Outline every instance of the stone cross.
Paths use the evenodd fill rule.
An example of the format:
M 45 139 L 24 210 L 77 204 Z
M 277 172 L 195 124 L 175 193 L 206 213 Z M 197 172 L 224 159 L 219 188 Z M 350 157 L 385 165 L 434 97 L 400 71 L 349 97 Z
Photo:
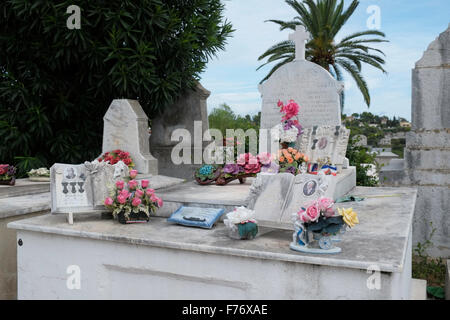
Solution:
M 309 33 L 306 31 L 304 26 L 298 25 L 296 27 L 296 31 L 292 34 L 289 35 L 289 40 L 294 41 L 295 45 L 295 60 L 305 60 L 305 41 L 309 39 Z

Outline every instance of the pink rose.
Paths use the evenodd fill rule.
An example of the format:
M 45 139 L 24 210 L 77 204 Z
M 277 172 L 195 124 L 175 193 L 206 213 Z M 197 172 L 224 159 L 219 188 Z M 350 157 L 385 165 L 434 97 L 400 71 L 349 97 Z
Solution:
M 317 221 L 320 215 L 320 212 L 318 207 L 316 204 L 312 204 L 314 205 L 309 206 L 306 211 L 306 214 L 312 222 Z
M 147 180 L 143 179 L 142 181 L 141 179 L 141 184 L 142 188 L 147 188 L 149 184 L 149 180 Z
M 155 194 L 153 194 L 150 196 L 150 200 L 153 202 L 157 202 L 158 198 Z
M 130 195 L 129 191 L 125 189 L 124 189 L 118 194 L 125 198 L 128 198 Z
M 124 187 L 124 181 L 120 180 L 116 182 L 116 187 L 119 189 L 123 189 Z
M 136 177 L 138 173 L 138 171 L 133 169 L 134 170 L 130 170 L 129 174 L 130 174 L 131 179 L 137 178 Z
M 118 202 L 121 204 L 125 204 L 127 200 L 127 197 L 123 196 L 124 195 L 119 195 L 117 198 Z
M 113 202 L 112 198 L 108 197 L 107 197 L 104 202 L 104 203 L 106 206 L 110 206 L 114 203 Z
M 132 204 L 132 205 L 136 207 L 140 205 L 142 201 L 141 200 L 140 198 L 135 197 L 134 199 L 133 197 Z
M 298 104 L 293 100 L 290 100 L 288 104 L 284 106 L 281 103 L 281 107 L 280 112 L 285 113 L 285 114 L 282 119 L 285 121 L 290 119 L 295 116 L 297 116 L 300 108 Z
M 160 209 L 163 205 L 163 202 L 162 198 L 158 198 L 157 201 L 158 206 Z
M 265 152 L 258 155 L 258 158 L 262 165 L 267 165 L 271 163 L 272 159 L 272 155 L 269 153 Z
M 330 208 L 333 204 L 333 203 L 332 199 L 323 197 L 322 197 L 318 199 L 318 206 L 321 211 L 324 211 Z
M 138 182 L 135 180 L 130 180 L 128 183 L 128 187 L 132 190 L 136 189 L 137 185 L 138 187 Z
M 148 188 L 150 189 L 146 189 L 146 191 L 145 191 L 148 197 L 149 196 L 150 197 L 151 196 L 156 192 L 154 191 L 156 190 L 152 189 Z
M 141 198 L 144 194 L 144 192 L 142 190 L 138 189 L 137 189 L 135 193 L 135 195 L 139 198 Z
M 328 208 L 324 213 L 323 212 L 324 216 L 328 218 L 334 216 L 335 214 L 335 212 L 333 208 Z

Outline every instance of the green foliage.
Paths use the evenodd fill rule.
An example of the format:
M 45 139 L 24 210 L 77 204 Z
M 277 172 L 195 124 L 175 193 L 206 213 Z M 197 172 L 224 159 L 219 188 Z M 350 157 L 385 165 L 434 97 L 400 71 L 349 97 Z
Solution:
M 402 138 L 403 139 L 391 139 L 391 147 L 392 152 L 396 154 L 401 158 L 405 157 L 404 156 L 404 150 L 406 143 L 406 139 Z
M 310 34 L 311 38 L 306 45 L 306 59 L 320 65 L 328 71 L 338 80 L 343 80 L 343 69 L 354 79 L 365 100 L 366 104 L 370 107 L 370 96 L 367 84 L 361 73 L 363 63 L 373 66 L 385 73 L 383 66 L 385 63 L 384 54 L 381 50 L 368 46 L 367 44 L 386 42 L 384 33 L 376 30 L 368 30 L 354 33 L 344 37 L 339 42 L 335 41 L 336 36 L 359 5 L 359 1 L 353 0 L 349 6 L 344 9 L 344 1 L 330 0 L 305 0 L 301 1 L 293 0 L 286 0 L 287 4 L 293 8 L 297 15 L 292 21 L 268 20 L 279 25 L 281 30 L 290 29 L 294 31 L 297 25 L 303 25 Z M 295 54 L 295 44 L 291 41 L 283 41 L 273 46 L 260 56 L 257 60 L 269 59 L 257 69 L 273 62 L 277 62 L 262 82 L 268 79 L 272 73 L 286 63 L 293 61 Z
M 162 111 L 185 90 L 194 86 L 209 59 L 222 49 L 233 30 L 230 24 L 222 16 L 224 8 L 220 0 L 145 0 L 75 1 L 81 9 L 81 29 L 67 29 L 66 22 L 70 15 L 65 11 L 74 1 L 36 0 L 11 0 L 0 2 L 0 138 L 0 162 L 13 163 L 15 156 L 40 159 L 46 167 L 56 162 L 77 163 L 95 158 L 100 154 L 103 116 L 112 100 L 116 98 L 138 99 L 147 114 L 151 117 Z M 23 170 L 32 162 L 23 163 Z
M 412 261 L 412 277 L 418 279 L 423 279 L 427 280 L 427 284 L 431 290 L 428 290 L 431 295 L 439 296 L 439 289 L 445 286 L 445 280 L 446 264 L 442 258 L 433 258 L 428 256 L 427 250 L 434 246 L 432 239 L 435 233 L 436 229 L 430 221 L 429 223 L 431 230 L 429 237 L 427 237 L 423 243 L 419 242 L 413 250 L 414 253 Z
M 373 187 L 378 185 L 378 179 L 367 174 L 370 169 L 368 166 L 364 166 L 364 164 L 371 164 L 375 165 L 375 155 L 369 152 L 368 148 L 360 146 L 355 146 L 350 142 L 347 147 L 347 151 L 346 155 L 349 160 L 350 165 L 356 167 L 357 181 L 357 186 L 366 186 Z

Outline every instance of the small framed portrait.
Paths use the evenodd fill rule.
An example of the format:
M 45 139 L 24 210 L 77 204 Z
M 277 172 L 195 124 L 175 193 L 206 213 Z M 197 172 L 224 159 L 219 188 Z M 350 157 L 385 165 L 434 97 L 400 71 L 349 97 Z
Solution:
M 317 182 L 313 180 L 310 180 L 304 184 L 303 190 L 303 194 L 306 196 L 312 196 L 316 191 L 317 186 Z
M 76 178 L 77 176 L 77 170 L 73 167 L 66 167 L 64 170 L 64 178 L 68 180 L 71 180 Z
M 321 139 L 320 137 L 318 144 L 318 148 L 321 150 L 325 149 L 327 147 L 328 143 L 327 137 L 322 137 Z

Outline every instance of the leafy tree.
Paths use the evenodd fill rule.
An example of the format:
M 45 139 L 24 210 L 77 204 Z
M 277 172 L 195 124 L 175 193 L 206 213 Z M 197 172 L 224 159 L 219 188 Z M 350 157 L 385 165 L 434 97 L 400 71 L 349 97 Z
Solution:
M 335 41 L 336 36 L 359 5 L 359 1 L 355 0 L 344 10 L 344 0 L 339 1 L 335 0 L 305 0 L 301 1 L 293 0 L 286 0 L 287 4 L 293 8 L 297 14 L 292 21 L 268 20 L 279 25 L 281 30 L 290 29 L 295 30 L 297 25 L 303 25 L 312 37 L 306 44 L 306 59 L 320 65 L 328 71 L 338 80 L 343 80 L 343 70 L 350 74 L 356 83 L 363 96 L 367 106 L 370 106 L 370 96 L 367 84 L 362 75 L 362 64 L 366 63 L 384 72 L 385 61 L 383 57 L 384 53 L 380 50 L 369 46 L 366 44 L 386 42 L 384 33 L 376 30 L 369 30 L 357 32 L 344 37 L 340 42 Z M 277 62 L 261 82 L 267 80 L 271 74 L 283 65 L 294 60 L 295 56 L 295 45 L 291 40 L 280 42 L 270 48 L 260 56 L 257 60 L 269 59 L 262 65 L 258 69 L 272 62 Z
M 113 98 L 137 99 L 150 117 L 163 110 L 187 89 L 194 86 L 209 59 L 222 49 L 233 30 L 230 23 L 223 18 L 224 5 L 218 0 L 145 0 L 75 1 L 81 10 L 81 29 L 68 29 L 66 23 L 71 13 L 65 13 L 73 1 L 64 0 L 10 0 L 0 2 L 0 138 L 0 162 L 12 163 L 19 161 L 23 170 L 31 163 L 49 166 L 55 162 L 79 163 L 84 160 L 95 158 L 101 152 L 102 118 Z
M 375 160 L 375 155 L 371 154 L 366 147 L 360 146 L 355 146 L 351 141 L 347 147 L 346 155 L 349 160 L 350 165 L 356 167 L 356 178 L 358 186 L 366 186 L 373 187 L 378 185 L 378 179 L 368 174 L 368 172 L 370 169 L 368 165 L 376 165 Z

